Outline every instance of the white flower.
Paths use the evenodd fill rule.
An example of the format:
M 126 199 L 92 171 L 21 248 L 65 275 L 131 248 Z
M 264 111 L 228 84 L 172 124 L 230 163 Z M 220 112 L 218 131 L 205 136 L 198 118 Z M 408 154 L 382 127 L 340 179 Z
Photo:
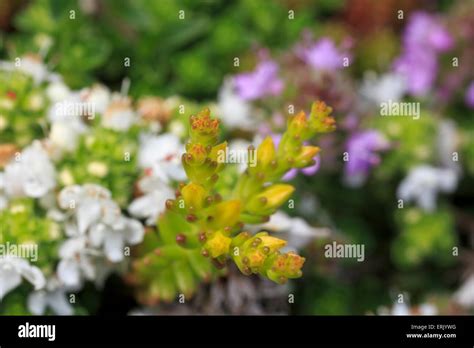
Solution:
M 369 72 L 364 76 L 364 80 L 360 89 L 363 96 L 377 105 L 384 102 L 391 100 L 394 102 L 398 102 L 402 98 L 406 91 L 406 83 L 404 79 L 401 75 L 394 73 L 388 73 L 378 77 L 374 72 Z
M 470 308 L 474 308 L 474 274 L 471 274 L 456 293 L 455 293 L 454 297 L 455 301 L 462 305 L 462 306 Z
M 77 225 L 77 235 L 84 235 L 88 229 L 94 224 L 103 220 L 108 221 L 112 221 L 121 215 L 120 208 L 115 202 L 111 200 L 111 195 L 110 191 L 96 184 L 86 184 L 82 186 L 76 185 L 66 187 L 59 193 L 58 200 L 59 206 L 63 209 L 72 211 L 75 217 L 75 221 Z
M 78 236 L 66 240 L 61 246 L 59 250 L 60 261 L 57 268 L 57 275 L 59 280 L 67 287 L 71 289 L 79 289 L 82 285 L 84 280 L 94 280 L 97 272 L 96 267 L 97 262 L 95 262 L 98 257 L 100 257 L 100 253 L 96 250 L 87 246 L 87 236 Z
M 152 175 L 167 183 L 171 180 L 175 180 L 178 181 L 187 179 L 181 164 L 181 157 L 184 152 L 184 146 L 180 141 L 178 137 L 172 134 L 165 134 L 158 136 L 143 134 L 140 137 L 140 147 L 138 157 L 139 166 L 143 169 L 150 169 Z
M 381 307 L 378 310 L 378 315 L 406 316 L 410 315 L 421 315 L 426 316 L 433 315 L 437 315 L 438 309 L 433 304 L 427 303 L 423 303 L 418 306 L 412 307 L 408 304 L 404 302 L 403 303 L 395 302 L 391 308 Z
M 460 172 L 460 167 L 459 162 L 454 160 L 453 155 L 457 152 L 457 147 L 460 142 L 455 122 L 451 120 L 442 120 L 439 125 L 437 140 L 437 149 L 439 154 L 439 158 L 442 165 L 446 167 L 454 170 Z
M 24 149 L 18 160 L 13 160 L 5 167 L 4 180 L 5 191 L 8 196 L 15 197 L 20 197 L 25 196 L 38 198 L 46 194 L 50 190 L 54 188 L 56 184 L 56 176 L 55 169 L 46 152 L 39 141 L 35 141 L 33 144 Z
M 79 132 L 73 127 L 69 123 L 63 122 L 53 122 L 51 128 L 49 138 L 53 146 L 57 147 L 61 150 L 68 152 L 72 152 L 76 149 L 78 142 Z
M 39 268 L 31 265 L 27 260 L 11 256 L 7 256 L 3 257 L 0 257 L 0 300 L 8 293 L 20 285 L 23 277 L 32 284 L 37 291 L 45 285 L 45 279 L 43 274 Z
M 57 123 L 61 125 L 62 128 L 70 134 L 74 131 L 77 135 L 86 132 L 88 128 L 84 122 L 81 114 L 80 113 L 83 107 L 79 92 L 71 92 L 67 93 L 63 91 L 59 93 L 53 91 L 51 94 L 57 93 L 57 94 L 49 96 L 53 102 L 48 111 L 47 114 L 48 121 L 53 125 Z M 55 134 L 56 139 L 61 138 L 61 134 Z M 62 140 L 59 144 L 65 144 Z
M 218 105 L 220 118 L 227 127 L 231 129 L 237 128 L 245 130 L 255 130 L 256 123 L 251 112 L 251 105 L 240 97 L 234 90 L 233 79 L 226 79 L 219 92 L 218 97 Z
M 108 167 L 105 163 L 98 161 L 93 161 L 88 164 L 87 169 L 88 173 L 97 177 L 101 178 L 105 177 L 108 173 Z
M 113 262 L 117 262 L 123 260 L 124 248 L 125 244 L 134 245 L 142 241 L 144 234 L 144 228 L 138 221 L 124 217 L 121 213 L 119 206 L 111 199 L 110 192 L 100 186 L 92 184 L 87 184 L 81 187 L 76 185 L 68 187 L 62 190 L 59 195 L 59 204 L 61 208 L 72 210 L 75 220 L 66 222 L 65 227 L 67 236 L 83 236 L 87 234 L 87 243 L 94 248 L 104 248 L 104 252 L 108 259 Z
M 19 69 L 32 77 L 35 84 L 39 84 L 48 79 L 49 73 L 45 65 L 40 59 L 35 56 L 26 56 L 21 59 L 21 63 Z
M 144 229 L 140 222 L 135 220 L 123 217 L 121 217 L 112 223 L 101 223 L 95 224 L 90 230 L 89 236 L 92 247 L 101 247 L 103 246 L 105 254 L 110 261 L 115 262 L 119 262 L 123 260 L 124 256 L 124 248 L 125 244 L 134 245 L 140 243 L 143 239 L 144 233 Z
M 147 176 L 138 181 L 138 188 L 145 194 L 133 200 L 128 209 L 129 213 L 133 216 L 139 218 L 146 218 L 147 225 L 154 225 L 158 217 L 165 209 L 165 204 L 166 200 L 174 197 L 174 191 L 166 184 L 162 182 L 159 178 Z
M 1 211 L 7 207 L 8 201 L 8 200 L 4 192 L 5 188 L 5 184 L 4 173 L 2 172 L 0 172 L 0 211 Z
M 452 193 L 456 188 L 458 179 L 456 172 L 452 169 L 438 168 L 426 165 L 422 165 L 412 169 L 404 180 L 400 184 L 397 190 L 397 197 L 405 201 L 415 201 L 419 207 L 428 212 L 434 211 L 436 208 L 436 197 L 439 192 Z
M 229 142 L 228 147 L 228 151 L 231 151 L 235 153 L 247 153 L 248 151 L 248 147 L 253 144 L 247 140 L 243 139 L 234 139 Z M 248 164 L 244 161 L 242 161 L 237 164 L 239 173 L 243 173 L 247 168 Z M 259 139 L 255 139 L 257 140 L 253 142 L 255 143 L 259 143 L 262 141 Z
M 310 226 L 304 219 L 297 217 L 291 217 L 282 211 L 278 211 L 272 215 L 267 223 L 250 227 L 254 232 L 261 230 L 272 232 L 277 232 L 286 233 L 289 248 L 301 249 L 313 239 L 328 236 L 330 232 L 327 228 L 318 228 Z
M 72 94 L 71 95 L 71 91 L 69 88 L 62 80 L 59 80 L 54 82 L 50 83 L 46 89 L 46 94 L 53 104 L 69 98 Z
M 73 308 L 67 299 L 66 290 L 54 277 L 48 280 L 45 288 L 41 290 L 35 291 L 29 294 L 27 302 L 28 310 L 35 315 L 43 315 L 49 307 L 55 315 L 71 315 L 74 313 Z
M 96 84 L 90 88 L 83 89 L 80 93 L 81 99 L 85 102 L 90 103 L 94 106 L 94 110 L 102 115 L 106 111 L 111 101 L 111 94 L 108 88 L 100 84 Z
M 131 102 L 130 98 L 117 95 L 114 95 L 111 102 L 107 107 L 102 117 L 102 125 L 106 128 L 112 129 L 118 131 L 127 131 L 138 119 L 137 115 L 131 106 Z

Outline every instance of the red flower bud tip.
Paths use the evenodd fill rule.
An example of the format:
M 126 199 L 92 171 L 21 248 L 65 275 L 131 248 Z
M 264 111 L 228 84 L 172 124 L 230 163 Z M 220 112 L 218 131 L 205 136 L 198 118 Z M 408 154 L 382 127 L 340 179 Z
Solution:
M 257 237 L 257 239 L 256 237 L 252 243 L 252 246 L 255 247 L 257 247 L 262 241 L 262 239 Z
M 9 99 L 15 100 L 16 98 L 17 97 L 15 92 L 11 91 L 7 91 L 6 94 Z
M 177 244 L 182 245 L 184 245 L 186 242 L 186 236 L 183 234 L 181 233 L 176 236 L 176 240 Z
M 205 249 L 204 248 L 201 252 L 201 255 L 207 258 L 208 256 L 209 258 L 209 251 Z
M 197 217 L 193 214 L 189 214 L 186 216 L 186 220 L 189 222 L 191 222 L 191 223 L 196 221 L 197 219 Z
M 199 232 L 198 238 L 201 243 L 204 243 L 207 239 L 206 234 L 205 232 L 201 232 L 200 234 Z
M 211 196 L 207 196 L 205 199 L 207 204 L 209 205 L 213 203 L 214 198 Z
M 175 201 L 171 199 L 167 199 L 165 203 L 165 207 L 168 209 L 169 209 L 173 208 L 174 204 Z
M 151 261 L 149 257 L 145 257 L 143 260 L 143 264 L 146 266 L 149 266 L 151 263 Z
M 242 258 L 242 263 L 247 265 L 250 261 L 248 257 L 246 257 L 246 256 Z
M 210 179 L 211 179 L 212 182 L 217 182 L 217 181 L 219 177 L 217 174 L 213 174 Z
M 226 226 L 225 228 L 224 226 L 224 232 L 229 233 L 231 232 L 231 227 L 230 226 Z
M 155 255 L 160 256 L 162 255 L 162 252 L 160 248 L 157 248 L 153 251 Z
M 251 275 L 252 273 L 251 269 L 249 268 L 251 267 L 245 266 L 242 270 L 245 275 Z
M 270 252 L 270 248 L 268 246 L 264 246 L 262 250 L 264 254 L 268 254 Z

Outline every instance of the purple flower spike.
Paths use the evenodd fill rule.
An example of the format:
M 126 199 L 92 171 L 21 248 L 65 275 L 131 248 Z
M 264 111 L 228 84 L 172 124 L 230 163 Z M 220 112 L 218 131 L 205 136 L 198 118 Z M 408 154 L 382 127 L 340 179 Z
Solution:
M 465 96 L 465 102 L 467 106 L 473 109 L 474 109 L 474 81 L 472 82 L 471 82 L 467 89 Z
M 354 186 L 358 186 L 364 182 L 371 169 L 379 164 L 381 160 L 378 151 L 382 151 L 388 149 L 389 145 L 387 141 L 382 134 L 375 130 L 369 130 L 353 134 L 349 139 L 347 143 L 348 160 L 345 166 L 345 175 L 348 183 Z
M 280 94 L 283 89 L 283 82 L 278 77 L 278 65 L 274 62 L 270 60 L 266 60 L 259 63 L 254 71 L 237 75 L 234 79 L 234 84 L 237 93 L 243 100 L 253 100 L 262 98 L 268 96 L 275 96 Z
M 403 54 L 395 61 L 394 66 L 395 71 L 402 74 L 407 79 L 408 90 L 411 95 L 418 96 L 423 96 L 430 90 L 436 78 L 438 70 L 438 54 L 449 50 L 453 45 L 453 39 L 449 33 L 439 22 L 435 17 L 423 12 L 417 12 L 412 15 L 404 32 L 403 43 Z
M 327 70 L 331 71 L 343 68 L 343 59 L 345 55 L 343 52 L 340 52 L 332 40 L 328 38 L 322 38 L 316 43 L 312 46 L 308 48 L 303 48 L 300 53 L 301 57 L 306 63 L 310 65 L 315 69 Z

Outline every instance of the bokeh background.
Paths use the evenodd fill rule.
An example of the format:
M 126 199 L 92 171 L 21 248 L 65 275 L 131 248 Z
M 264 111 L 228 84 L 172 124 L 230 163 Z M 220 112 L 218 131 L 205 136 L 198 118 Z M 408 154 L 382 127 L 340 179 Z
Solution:
M 208 105 L 222 121 L 225 138 L 241 145 L 256 142 L 266 135 L 278 135 L 285 128 L 285 118 L 295 110 L 308 110 L 312 100 L 321 99 L 333 107 L 339 130 L 315 140 L 322 149 L 316 169 L 287 178 L 295 187 L 295 208 L 286 208 L 273 227 L 286 235 L 307 259 L 303 277 L 282 288 L 256 278 L 245 278 L 233 269 L 210 284 L 202 285 L 190 303 L 145 306 L 137 302 L 129 285 L 118 273 L 109 276 L 99 287 L 88 280 L 78 294 L 75 314 L 117 313 L 152 314 L 415 314 L 472 314 L 474 303 L 474 73 L 474 1 L 353 0 L 275 0 L 206 1 L 88 0 L 0 0 L 0 59 L 13 63 L 17 57 L 29 57 L 45 69 L 35 67 L 13 76 L 2 69 L 0 80 L 0 169 L 5 169 L 13 153 L 50 134 L 53 122 L 48 115 L 50 88 L 58 79 L 46 79 L 40 74 L 53 71 L 70 90 L 79 91 L 99 83 L 112 91 L 124 91 L 131 97 L 131 108 L 152 123 L 157 134 L 173 134 L 183 140 L 187 116 L 180 114 L 178 105 L 186 105 L 186 115 Z M 135 164 L 124 163 L 112 150 L 115 144 L 139 146 L 137 128 L 116 134 L 98 126 L 94 133 L 99 142 L 91 151 L 83 138 L 70 154 L 54 163 L 63 187 L 72 180 L 76 183 L 94 182 L 107 187 L 124 211 L 134 199 L 134 186 L 142 174 Z M 12 200 L 0 214 L 0 222 L 18 225 L 18 240 L 34 239 L 49 246 L 61 242 L 61 237 L 50 239 L 51 221 L 47 214 L 36 206 L 35 199 L 23 198 L 21 218 L 12 209 Z M 365 262 L 324 257 L 324 245 L 333 241 L 365 245 Z M 0 314 L 32 313 L 26 301 L 32 286 L 24 284 L 7 295 L 0 305 Z M 414 103 L 420 107 L 419 118 L 407 116 L 382 117 L 380 104 L 388 101 Z M 90 169 L 91 161 L 106 165 L 107 176 Z M 154 98 L 148 106 L 142 99 L 148 96 Z M 294 294 L 294 303 L 288 303 L 288 294 Z M 55 313 L 54 304 L 43 313 Z M 57 262 L 54 256 L 44 266 Z

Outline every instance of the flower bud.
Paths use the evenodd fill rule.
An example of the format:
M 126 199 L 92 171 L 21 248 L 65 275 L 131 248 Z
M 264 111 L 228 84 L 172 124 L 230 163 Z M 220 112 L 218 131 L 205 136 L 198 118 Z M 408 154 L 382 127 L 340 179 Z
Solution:
M 198 211 L 203 207 L 207 192 L 200 184 L 190 183 L 182 188 L 181 193 L 184 200 L 185 205 L 188 209 L 192 208 L 197 211 Z
M 192 143 L 199 143 L 205 146 L 214 145 L 217 141 L 218 134 L 219 128 L 219 121 L 216 119 L 211 119 L 210 115 L 210 111 L 207 107 L 200 112 L 196 115 L 190 117 L 190 137 Z
M 203 247 L 204 250 L 208 251 L 208 252 L 213 259 L 217 257 L 228 253 L 232 240 L 232 239 L 226 236 L 220 231 L 216 231 L 209 237 Z
M 322 133 L 330 132 L 336 129 L 335 125 L 335 121 L 333 117 L 329 116 L 332 111 L 332 108 L 328 106 L 322 101 L 317 101 L 312 104 L 312 107 L 310 117 L 310 121 L 312 129 L 317 132 Z
M 272 138 L 268 135 L 259 146 L 257 150 L 257 159 L 258 163 L 257 167 L 260 168 L 265 168 L 270 165 L 270 164 L 275 158 L 275 147 Z
M 246 211 L 256 214 L 263 215 L 268 215 L 275 210 L 285 203 L 294 191 L 294 187 L 290 185 L 286 184 L 277 184 L 268 187 L 258 194 L 252 197 L 249 202 L 246 206 Z
M 302 273 L 301 269 L 306 259 L 302 257 L 293 252 L 289 252 L 286 254 L 280 254 L 275 257 L 270 267 L 267 269 L 266 274 L 268 278 L 278 283 L 285 283 L 288 278 L 296 278 L 301 277 Z
M 295 167 L 300 168 L 305 167 L 311 164 L 315 156 L 319 153 L 320 149 L 319 147 L 313 146 L 302 146 L 300 151 L 298 155 L 295 158 Z
M 241 208 L 241 204 L 240 200 L 227 200 L 212 206 L 206 210 L 206 214 L 211 218 L 208 222 L 209 227 L 213 229 L 222 229 L 228 226 L 234 226 L 239 220 Z

